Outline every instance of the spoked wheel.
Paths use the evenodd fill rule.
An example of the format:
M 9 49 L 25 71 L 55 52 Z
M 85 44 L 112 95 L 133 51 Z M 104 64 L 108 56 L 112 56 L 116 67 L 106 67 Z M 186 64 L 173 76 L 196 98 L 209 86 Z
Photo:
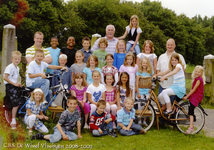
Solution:
M 186 103 L 181 104 L 181 106 L 185 111 L 185 112 L 180 108 L 176 113 L 176 119 L 185 119 L 183 120 L 177 120 L 176 122 L 176 126 L 179 131 L 185 133 L 186 130 L 188 130 L 190 124 L 189 115 L 185 113 L 188 113 L 189 109 L 189 104 L 190 106 L 189 102 L 184 102 Z M 200 132 L 203 127 L 205 123 L 205 116 L 201 108 L 197 107 L 195 107 L 194 112 L 195 117 L 193 118 L 195 118 L 193 124 L 194 128 L 194 132 L 191 134 L 195 134 L 199 132 Z
M 140 114 L 136 114 L 135 119 L 135 123 L 137 124 L 141 124 L 141 125 L 145 130 L 149 130 L 152 126 L 154 122 L 155 118 L 155 112 L 151 104 L 150 103 L 146 111 L 142 117 L 140 117 Z
M 85 124 L 85 116 L 84 111 L 80 103 L 79 102 L 78 100 L 78 105 L 81 111 L 80 114 L 81 118 L 80 123 L 81 121 L 81 128 L 82 130 Z

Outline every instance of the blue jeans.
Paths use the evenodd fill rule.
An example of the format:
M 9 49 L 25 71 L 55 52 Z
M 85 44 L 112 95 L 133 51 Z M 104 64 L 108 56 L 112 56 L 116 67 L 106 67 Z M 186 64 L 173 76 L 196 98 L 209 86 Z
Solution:
M 99 130 L 93 130 L 92 133 L 93 136 L 98 136 L 96 137 L 106 135 L 108 134 L 108 130 L 111 129 L 112 131 L 113 127 L 113 122 L 112 121 L 107 124 L 104 122 L 105 120 L 111 118 L 111 115 L 109 114 L 107 114 L 104 119 L 103 122 L 99 127 L 103 132 L 103 134 L 101 134 L 100 135 Z
M 123 130 L 122 127 L 119 131 L 122 136 L 127 136 L 139 134 L 142 129 L 141 125 L 133 123 L 131 127 L 129 128 L 133 130 Z
M 62 139 L 62 135 L 61 134 L 55 125 L 54 129 L 54 133 L 50 135 L 50 139 L 49 139 L 51 143 L 55 143 L 61 140 Z M 77 135 L 74 133 L 70 131 L 65 129 L 65 128 L 62 127 L 63 132 L 69 137 L 69 140 L 77 140 Z
M 36 79 L 32 84 L 32 85 L 28 87 L 33 89 L 37 88 L 41 88 L 43 91 L 44 92 L 46 101 L 49 102 L 51 101 L 51 96 L 52 92 L 49 90 L 50 82 L 48 79 Z
M 136 44 L 135 48 L 134 49 L 137 56 L 140 52 L 140 49 L 139 44 Z M 127 45 L 127 52 L 129 52 L 131 47 L 134 45 L 132 43 L 131 45 L 128 41 L 126 45 Z

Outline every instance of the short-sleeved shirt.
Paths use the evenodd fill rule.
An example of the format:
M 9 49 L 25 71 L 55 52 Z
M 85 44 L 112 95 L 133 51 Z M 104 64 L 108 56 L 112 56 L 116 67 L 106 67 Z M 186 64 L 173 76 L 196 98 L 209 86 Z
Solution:
M 106 87 L 102 84 L 98 84 L 100 85 L 97 87 L 96 87 L 92 84 L 90 84 L 87 89 L 86 93 L 87 93 L 91 94 L 91 98 L 94 102 L 98 102 L 101 98 L 102 100 L 102 93 L 106 91 Z
M 131 119 L 133 119 L 134 121 L 135 117 L 135 110 L 133 107 L 130 111 L 130 112 L 127 111 L 125 107 L 121 109 L 117 112 L 117 123 L 121 123 L 125 126 L 128 126 L 130 122 Z M 122 129 L 121 128 L 118 124 L 117 127 L 118 129 Z
M 110 54 L 114 55 L 116 48 L 116 44 L 117 46 L 118 39 L 115 38 L 115 37 L 111 40 L 109 40 L 106 36 L 103 38 L 106 38 L 108 42 L 108 45 L 105 50 L 108 54 Z M 102 38 L 100 38 L 96 40 L 92 48 L 91 49 L 92 52 L 94 52 L 94 51 L 99 49 L 98 42 L 99 44 L 99 40 Z
M 61 50 L 62 53 L 67 55 L 68 59 L 67 57 L 67 61 L 66 66 L 70 67 L 74 62 L 75 58 L 75 54 L 77 50 L 76 48 L 70 49 L 66 48 L 68 47 L 63 47 Z
M 122 72 L 127 72 L 129 75 L 129 82 L 131 86 L 135 86 L 135 84 L 136 78 L 135 80 L 136 77 L 135 76 L 137 72 L 138 66 L 139 65 L 135 64 L 135 67 L 129 67 L 122 65 L 119 70 L 120 74 Z
M 16 68 L 15 65 L 12 63 L 8 65 L 5 69 L 4 75 L 7 74 L 9 74 L 8 79 L 14 83 L 17 83 L 19 75 L 19 67 L 17 66 Z M 4 80 L 4 84 L 8 84 L 9 83 Z
M 83 47 L 81 50 L 84 54 L 84 62 L 87 63 L 89 57 L 92 53 L 93 52 L 89 49 L 87 52 Z
M 35 51 L 38 50 L 40 50 L 34 46 L 36 45 L 34 45 L 32 46 L 26 50 L 26 58 L 29 57 L 30 57 L 34 58 L 35 54 Z M 43 47 L 40 49 L 43 50 L 45 57 L 51 56 L 51 55 L 48 49 L 46 49 Z M 27 64 L 26 67 L 26 74 L 28 69 L 29 64 Z
M 59 60 L 60 50 L 59 48 L 54 49 L 51 47 L 46 48 L 48 49 L 51 55 L 52 59 L 52 63 L 48 64 L 51 65 L 57 65 L 58 66 L 59 65 L 58 58 Z M 48 73 L 50 73 L 48 72 L 53 73 L 53 69 L 51 69 L 47 68 L 46 72 Z
M 131 32 L 132 36 L 133 35 L 136 29 L 135 27 L 132 27 Z M 142 31 L 140 27 L 138 27 L 137 30 L 137 34 L 142 33 Z M 127 26 L 126 29 L 128 32 L 129 33 L 130 32 L 130 28 L 131 27 Z M 130 40 L 132 41 L 128 41 L 129 43 L 134 44 L 136 42 L 134 41 Z M 139 42 L 136 43 L 139 44 Z
M 171 57 L 172 56 L 168 56 L 167 53 L 166 51 L 164 54 L 160 55 L 160 56 L 157 63 L 157 69 L 155 69 L 161 72 L 165 71 L 169 69 L 169 61 Z M 169 79 L 167 80 L 165 80 L 159 83 L 160 84 L 162 88 L 166 88 L 170 87 L 173 83 L 173 76 L 171 76 L 167 78 Z M 186 69 L 186 64 L 184 59 L 182 55 L 179 54 L 179 56 L 181 60 L 183 65 L 184 65 L 184 69 Z
M 116 91 L 117 91 L 119 90 L 120 94 L 120 106 L 123 107 L 124 107 L 124 104 L 126 96 L 126 89 L 123 89 L 122 86 L 117 85 L 116 87 Z M 130 91 L 134 91 L 133 90 L 130 86 Z M 119 87 L 120 87 L 120 88 L 119 89 Z
M 86 75 L 86 80 L 88 84 L 89 85 L 94 82 L 92 78 L 92 70 L 91 72 L 90 68 L 86 67 L 83 69 L 83 73 L 87 74 Z M 94 69 L 100 72 L 101 75 L 101 69 L 97 67 Z
M 74 74 L 79 73 L 83 73 L 84 68 L 86 67 L 86 63 L 84 63 L 80 66 L 75 63 L 70 67 L 72 73 L 73 72 Z
M 120 68 L 123 64 L 125 59 L 126 53 L 116 53 L 115 51 L 114 56 L 113 66 L 117 67 L 118 71 Z
M 150 89 L 143 88 L 139 88 L 139 91 L 140 95 L 148 94 Z M 145 77 L 148 76 L 153 76 L 151 75 L 155 73 L 152 71 L 152 74 L 144 73 L 145 72 L 140 73 L 139 71 L 135 74 L 137 75 Z
M 75 91 L 76 95 L 76 97 L 79 101 L 83 101 L 84 96 L 84 92 L 86 92 L 87 88 L 87 86 L 85 87 L 81 90 L 77 89 L 75 85 L 72 85 L 70 89 L 71 90 Z
M 63 112 L 60 117 L 58 122 L 61 126 L 62 127 L 67 130 L 72 131 L 73 131 L 74 128 L 77 122 L 77 121 L 81 120 L 79 111 L 77 108 L 71 113 L 68 109 Z
M 104 67 L 106 65 L 105 56 L 108 54 L 105 50 L 103 51 L 99 49 L 97 50 L 96 50 L 92 53 L 96 56 L 97 56 L 99 64 L 98 66 L 101 70 L 103 66 Z
M 29 75 L 30 74 L 44 73 L 44 71 L 49 65 L 45 62 L 42 61 L 40 65 L 37 64 L 35 60 L 33 61 L 29 64 L 29 66 L 27 72 L 26 81 L 26 85 L 27 87 L 31 86 L 33 82 L 37 79 L 42 79 L 42 78 L 41 76 L 33 78 L 30 78 Z
M 137 55 L 138 59 L 139 57 L 141 61 L 141 59 L 146 57 L 149 58 L 150 61 L 153 69 L 154 69 L 154 59 L 157 57 L 155 53 L 148 54 L 142 53 L 141 53 Z
M 112 91 L 105 91 L 105 98 L 107 103 L 112 102 L 116 101 L 115 100 L 115 88 L 114 86 Z
M 39 115 L 42 110 L 43 112 L 45 108 L 45 104 L 44 103 L 40 103 L 38 107 L 37 106 L 34 99 L 33 101 L 29 100 L 28 100 L 26 105 L 26 109 L 30 109 L 32 114 Z M 43 125 L 43 123 L 38 119 L 40 118 L 36 118 L 34 125 L 37 130 L 41 128 Z M 26 122 L 28 117 L 29 117 L 27 113 L 26 112 L 24 119 L 25 124 L 27 124 Z

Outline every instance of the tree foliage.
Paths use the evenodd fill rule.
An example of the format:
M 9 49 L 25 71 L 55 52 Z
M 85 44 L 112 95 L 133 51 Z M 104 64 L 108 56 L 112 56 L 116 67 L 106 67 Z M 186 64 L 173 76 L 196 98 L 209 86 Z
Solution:
M 203 56 L 210 53 L 213 54 L 214 48 L 212 44 L 214 40 L 214 17 L 210 18 L 206 17 L 202 18 L 200 15 L 190 18 L 184 15 L 176 15 L 174 11 L 162 7 L 161 2 L 150 2 L 150 0 L 145 0 L 140 3 L 136 3 L 117 0 L 73 0 L 66 3 L 62 0 L 2 0 L 0 7 L 0 30 L 1 36 L 3 31 L 3 26 L 9 23 L 12 23 L 16 25 L 16 29 L 18 40 L 18 49 L 25 53 L 25 49 L 33 44 L 33 36 L 36 31 L 40 31 L 45 34 L 43 46 L 49 46 L 50 38 L 54 36 L 58 37 L 60 43 L 59 47 L 66 46 L 66 41 L 69 36 L 74 36 L 76 40 L 76 47 L 81 49 L 81 41 L 84 36 L 91 37 L 92 34 L 98 33 L 105 37 L 105 29 L 108 24 L 113 24 L 116 29 L 115 36 L 118 37 L 124 34 L 125 28 L 129 23 L 130 17 L 134 14 L 138 15 L 140 26 L 143 31 L 139 39 L 140 47 L 142 47 L 143 42 L 148 39 L 153 41 L 155 48 L 155 52 L 158 56 L 166 51 L 166 42 L 168 38 L 174 38 L 176 42 L 176 51 L 184 56 L 187 63 L 196 64 L 202 64 Z M 2 42 L 2 37 L 0 39 Z

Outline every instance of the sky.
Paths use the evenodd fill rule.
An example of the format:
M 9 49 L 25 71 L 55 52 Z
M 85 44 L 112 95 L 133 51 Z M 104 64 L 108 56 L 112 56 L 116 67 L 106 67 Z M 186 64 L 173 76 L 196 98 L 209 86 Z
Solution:
M 170 9 L 176 13 L 177 15 L 184 14 L 188 17 L 191 18 L 195 16 L 196 15 L 201 15 L 202 19 L 203 18 L 206 16 L 210 18 L 213 16 L 214 16 L 214 0 L 149 0 L 152 1 L 157 1 L 161 2 L 163 7 L 166 8 Z M 133 2 L 141 2 L 144 0 L 132 0 Z M 65 2 L 70 0 L 64 0 Z M 131 0 L 127 0 L 127 1 L 131 1 Z

